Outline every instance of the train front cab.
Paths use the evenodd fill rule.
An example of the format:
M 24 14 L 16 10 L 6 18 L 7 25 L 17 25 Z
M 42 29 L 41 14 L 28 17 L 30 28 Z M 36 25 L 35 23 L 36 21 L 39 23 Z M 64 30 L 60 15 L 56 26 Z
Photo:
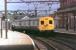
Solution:
M 44 31 L 47 32 L 45 31 L 52 32 L 54 31 L 54 21 L 53 17 L 41 17 L 39 20 L 39 29 L 42 33 Z

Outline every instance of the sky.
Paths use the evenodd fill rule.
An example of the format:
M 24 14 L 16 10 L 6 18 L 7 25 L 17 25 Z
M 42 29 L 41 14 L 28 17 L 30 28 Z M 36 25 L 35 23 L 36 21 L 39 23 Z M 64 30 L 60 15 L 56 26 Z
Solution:
M 36 8 L 42 10 L 46 10 L 49 9 L 47 5 L 45 4 L 41 4 L 37 3 L 34 5 L 31 3 L 31 4 L 19 3 L 8 3 L 7 5 L 7 9 L 10 10 L 28 10 L 28 9 L 32 10 L 36 9 L 33 7 L 36 6 L 38 7 Z M 56 9 L 60 7 L 59 4 L 52 4 L 54 5 L 50 6 L 52 11 L 56 11 Z M 0 11 L 4 10 L 4 0 L 0 0 Z M 20 1 L 18 0 L 7 0 L 10 1 Z M 40 0 L 39 0 L 37 1 L 42 1 Z M 25 0 L 27 1 L 29 0 Z M 36 0 L 33 0 L 34 1 Z M 43 1 L 44 1 L 45 0 L 43 0 Z M 29 5 L 29 6 L 28 7 L 28 5 Z M 37 5 L 38 5 L 39 6 L 37 6 Z M 46 7 L 45 8 L 45 6 L 46 6 Z M 31 0 L 31 1 L 32 1 L 32 0 Z

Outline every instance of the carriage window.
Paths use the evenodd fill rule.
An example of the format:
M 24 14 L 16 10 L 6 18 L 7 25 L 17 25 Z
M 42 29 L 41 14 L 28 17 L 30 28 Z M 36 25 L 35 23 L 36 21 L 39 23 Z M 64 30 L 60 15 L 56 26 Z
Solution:
M 44 21 L 41 21 L 41 25 L 45 24 L 44 23 Z
M 49 20 L 49 24 L 52 24 L 52 20 Z

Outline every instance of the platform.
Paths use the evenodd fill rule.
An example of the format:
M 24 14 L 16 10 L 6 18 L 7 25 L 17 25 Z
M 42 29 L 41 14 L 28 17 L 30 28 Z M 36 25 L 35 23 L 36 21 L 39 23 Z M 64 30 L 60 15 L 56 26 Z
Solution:
M 75 31 L 71 29 L 68 30 L 64 29 L 55 29 L 55 32 L 57 32 L 69 34 L 76 34 L 76 31 Z
M 27 35 L 26 34 L 14 31 L 8 30 L 7 35 L 8 35 L 6 40 L 5 35 L 5 30 L 3 30 L 2 33 L 2 39 L 0 36 L 0 49 L 3 50 L 7 49 L 8 50 L 12 49 L 10 50 L 15 49 L 13 50 L 17 49 L 21 49 L 22 47 L 22 49 L 29 50 L 34 50 L 35 45 L 34 44 L 33 40 Z M 3 49 L 4 47 L 5 49 Z M 21 47 L 21 48 L 20 48 L 20 47 Z

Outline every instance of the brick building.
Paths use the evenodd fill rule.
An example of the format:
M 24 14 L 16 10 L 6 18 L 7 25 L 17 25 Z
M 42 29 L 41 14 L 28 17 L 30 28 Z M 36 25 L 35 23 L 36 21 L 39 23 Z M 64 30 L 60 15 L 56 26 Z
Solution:
M 66 30 L 71 29 L 73 29 L 75 32 L 76 28 L 76 0 L 60 0 L 60 7 L 57 12 L 57 14 L 60 19 L 59 20 L 59 26 L 57 27 L 61 28 L 65 28 Z
M 76 6 L 76 0 L 60 0 L 60 8 L 65 8 L 72 7 Z

